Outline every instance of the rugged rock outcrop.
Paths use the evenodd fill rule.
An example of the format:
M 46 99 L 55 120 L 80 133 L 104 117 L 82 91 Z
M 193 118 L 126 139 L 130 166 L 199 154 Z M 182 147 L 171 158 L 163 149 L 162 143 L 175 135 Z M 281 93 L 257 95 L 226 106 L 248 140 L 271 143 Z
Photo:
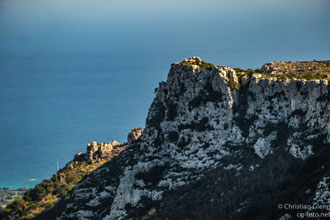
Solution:
M 297 73 L 308 72 L 316 72 L 329 74 L 330 70 L 330 60 L 326 60 L 328 61 L 313 61 L 293 62 L 274 62 L 268 63 L 262 66 L 262 69 L 267 73 L 273 74 L 284 73 L 294 73 L 299 72 Z
M 142 136 L 143 130 L 142 128 L 135 128 L 131 130 L 131 131 L 128 135 L 127 140 L 127 144 L 130 145 L 135 141 L 139 139 Z
M 57 219 L 125 219 L 129 218 L 174 219 L 274 219 L 294 217 L 302 210 L 289 209 L 279 209 L 277 205 L 286 203 L 299 204 L 312 204 L 329 198 L 329 187 L 330 165 L 328 159 L 330 155 L 330 128 L 329 119 L 330 113 L 329 96 L 330 92 L 327 80 L 279 80 L 274 77 L 266 78 L 259 74 L 239 75 L 231 68 L 212 65 L 194 57 L 172 65 L 166 82 L 160 83 L 157 94 L 149 110 L 143 135 L 118 156 L 87 176 L 62 200 L 50 211 L 42 214 L 39 218 Z
M 87 147 L 86 153 L 84 156 L 85 159 L 90 160 L 102 160 L 111 157 L 113 154 L 114 147 L 116 147 L 120 146 L 120 143 L 115 140 L 114 141 L 106 143 L 102 143 L 98 144 L 98 143 L 93 141 L 93 142 L 88 144 Z

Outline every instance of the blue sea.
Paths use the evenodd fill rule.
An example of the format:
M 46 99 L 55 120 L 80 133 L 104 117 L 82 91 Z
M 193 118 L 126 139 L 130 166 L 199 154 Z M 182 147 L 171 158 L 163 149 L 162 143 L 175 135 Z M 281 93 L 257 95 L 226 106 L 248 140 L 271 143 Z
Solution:
M 61 168 L 74 157 L 74 153 L 85 152 L 87 143 L 92 141 L 107 142 L 115 139 L 122 143 L 126 141 L 127 134 L 133 127 L 144 127 L 148 110 L 155 95 L 154 90 L 160 81 L 166 80 L 171 63 L 180 61 L 191 56 L 200 56 L 203 60 L 219 65 L 244 68 L 260 68 L 262 64 L 273 61 L 321 60 L 330 59 L 330 2 L 326 0 L 244 0 L 222 1 L 209 0 L 203 1 L 192 0 L 168 1 L 143 0 L 139 1 L 99 0 L 92 1 L 56 0 L 0 0 L 0 187 L 15 188 L 25 186 L 31 187 L 56 172 L 56 161 L 58 157 Z

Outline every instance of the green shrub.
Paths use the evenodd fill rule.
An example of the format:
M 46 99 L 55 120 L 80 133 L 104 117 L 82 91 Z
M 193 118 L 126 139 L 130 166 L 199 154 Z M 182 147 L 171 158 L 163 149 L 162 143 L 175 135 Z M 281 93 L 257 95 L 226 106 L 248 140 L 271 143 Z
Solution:
M 69 184 L 64 184 L 58 187 L 53 191 L 53 195 L 59 195 L 60 197 L 65 196 L 70 189 L 70 188 Z
M 257 69 L 259 68 L 255 69 L 255 72 L 258 73 L 264 73 L 266 72 L 262 69 Z
M 39 184 L 32 190 L 31 195 L 31 197 L 33 201 L 38 201 L 42 199 L 47 193 L 47 190 L 40 184 Z
M 236 71 L 234 72 L 240 73 L 245 72 L 245 70 L 238 68 L 232 68 Z
M 69 183 L 73 184 L 78 182 L 79 180 L 80 182 L 81 176 L 79 173 L 72 171 L 69 172 L 67 172 L 66 175 L 66 179 L 65 179 L 67 183 Z
M 246 72 L 247 75 L 250 76 L 251 76 L 255 73 L 254 70 L 250 69 L 247 69 Z
M 191 66 L 192 65 L 197 65 L 205 69 L 210 70 L 213 68 L 217 67 L 216 66 L 210 63 L 204 62 L 205 61 L 197 62 L 198 61 L 191 62 L 183 61 L 180 63 L 179 64 Z
M 240 84 L 237 82 L 232 78 L 228 78 L 228 83 L 229 87 L 233 90 L 235 90 L 239 88 Z

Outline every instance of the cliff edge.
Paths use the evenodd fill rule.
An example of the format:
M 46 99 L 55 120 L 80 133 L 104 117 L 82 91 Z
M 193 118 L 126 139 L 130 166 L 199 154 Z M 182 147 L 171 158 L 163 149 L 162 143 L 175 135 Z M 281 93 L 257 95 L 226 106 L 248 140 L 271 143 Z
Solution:
M 178 219 L 282 219 L 295 218 L 299 209 L 279 209 L 279 204 L 327 205 L 329 197 L 330 167 L 328 160 L 330 155 L 329 90 L 329 78 L 312 73 L 311 78 L 300 78 L 295 73 L 289 77 L 268 73 L 264 71 L 240 70 L 206 63 L 196 56 L 180 62 L 172 64 L 166 82 L 161 82 L 154 100 L 149 110 L 143 135 L 117 156 L 87 176 L 50 210 L 38 216 L 37 219 Z M 324 206 L 318 211 L 329 212 Z M 303 210 L 307 214 L 311 210 Z

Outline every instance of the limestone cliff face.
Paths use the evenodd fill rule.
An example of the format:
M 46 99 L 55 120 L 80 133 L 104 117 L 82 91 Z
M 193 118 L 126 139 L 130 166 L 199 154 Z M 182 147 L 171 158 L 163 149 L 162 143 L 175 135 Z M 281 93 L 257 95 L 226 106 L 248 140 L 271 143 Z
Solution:
M 292 215 L 284 210 L 278 210 L 276 204 L 285 202 L 300 201 L 312 202 L 317 193 L 319 183 L 330 175 L 327 159 L 330 151 L 329 96 L 330 92 L 327 80 L 298 80 L 284 81 L 258 74 L 247 76 L 238 75 L 234 70 L 228 67 L 220 67 L 205 63 L 196 57 L 172 65 L 166 82 L 161 83 L 156 96 L 149 110 L 143 135 L 118 156 L 85 178 L 50 212 L 46 216 L 56 216 L 60 219 L 74 218 L 87 219 L 161 218 L 180 219 L 184 218 L 229 219 L 260 216 L 266 218 L 271 213 L 273 218 Z M 295 189 L 289 187 L 281 191 L 285 184 L 306 178 L 306 184 L 298 184 Z M 251 207 L 259 207 L 259 213 L 251 212 Z M 267 207 L 259 201 L 270 201 Z M 306 169 L 313 178 L 306 176 Z M 273 188 L 273 192 L 267 191 L 269 187 Z
M 282 81 L 274 78 L 263 78 L 258 73 L 249 78 L 243 76 L 239 82 L 235 72 L 229 67 L 215 67 L 210 70 L 204 69 L 197 65 L 186 66 L 188 65 L 173 64 L 166 83 L 161 84 L 156 98 L 151 106 L 147 120 L 146 134 L 162 138 L 162 143 L 172 144 L 173 149 L 177 143 L 171 143 L 167 136 L 172 132 L 177 132 L 178 142 L 182 141 L 186 143 L 190 139 L 189 149 L 195 148 L 205 142 L 215 146 L 217 150 L 225 150 L 224 145 L 245 145 L 253 147 L 258 155 L 263 158 L 268 154 L 272 153 L 272 144 L 276 146 L 276 139 L 288 138 L 288 142 L 285 147 L 287 151 L 292 153 L 295 157 L 305 158 L 313 152 L 309 150 L 313 146 L 305 146 L 304 138 L 315 139 L 322 135 L 326 135 L 325 143 L 330 140 L 329 107 L 329 88 L 327 80 L 313 80 L 309 81 L 301 80 Z M 239 89 L 231 88 L 232 82 L 240 83 Z M 305 132 L 317 132 L 310 136 Z M 155 118 L 158 120 L 159 124 L 154 124 Z M 191 159 L 187 159 L 191 164 Z

